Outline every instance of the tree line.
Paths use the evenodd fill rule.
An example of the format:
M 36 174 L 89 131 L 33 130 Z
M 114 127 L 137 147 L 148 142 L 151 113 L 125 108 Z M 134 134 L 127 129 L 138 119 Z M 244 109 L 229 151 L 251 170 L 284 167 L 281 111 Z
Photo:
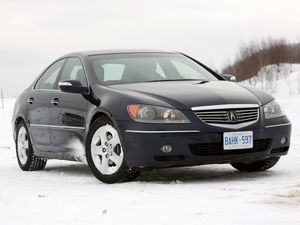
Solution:
M 262 67 L 273 64 L 278 65 L 278 69 L 281 62 L 282 63 L 300 63 L 300 43 L 293 44 L 289 43 L 284 39 L 273 39 L 269 38 L 264 40 L 258 41 L 251 41 L 250 43 L 241 45 L 236 56 L 234 63 L 227 63 L 222 71 L 223 74 L 231 74 L 236 76 L 238 81 L 246 80 L 258 74 L 258 73 Z

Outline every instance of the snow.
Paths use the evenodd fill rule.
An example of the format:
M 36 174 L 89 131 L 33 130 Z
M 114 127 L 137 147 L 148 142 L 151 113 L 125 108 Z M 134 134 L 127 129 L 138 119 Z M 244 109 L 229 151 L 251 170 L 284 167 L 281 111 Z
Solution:
M 269 65 L 264 67 L 259 71 L 257 75 L 250 79 L 242 82 L 241 83 L 245 85 L 249 85 L 265 91 L 270 93 L 281 98 L 287 98 L 294 95 L 300 95 L 300 64 L 280 64 L 278 65 Z
M 134 182 L 110 185 L 104 184 L 95 179 L 85 164 L 55 160 L 49 160 L 45 170 L 36 172 L 24 172 L 19 169 L 16 160 L 14 144 L 11 133 L 11 117 L 14 100 L 10 99 L 5 100 L 5 109 L 0 111 L 0 220 L 2 225 L 35 225 L 82 224 L 86 225 L 99 224 L 152 224 L 190 224 L 249 224 L 253 225 L 270 224 L 300 224 L 300 116 L 300 96 L 294 92 L 286 98 L 286 93 L 280 93 L 275 94 L 293 123 L 292 143 L 289 154 L 281 159 L 279 163 L 272 170 L 252 174 L 238 172 L 228 165 L 212 165 L 193 167 L 153 170 L 146 171 Z M 287 83 L 289 78 L 280 82 Z

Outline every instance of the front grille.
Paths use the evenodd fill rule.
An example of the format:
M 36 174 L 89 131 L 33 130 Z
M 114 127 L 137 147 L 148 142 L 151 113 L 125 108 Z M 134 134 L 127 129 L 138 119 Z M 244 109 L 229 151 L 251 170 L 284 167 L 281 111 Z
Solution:
M 196 111 L 195 112 L 199 119 L 200 119 L 206 123 L 211 124 L 238 124 L 248 122 L 255 121 L 258 119 L 259 111 L 258 113 L 258 108 L 246 108 L 244 109 L 224 109 Z
M 258 140 L 254 140 L 253 144 L 253 148 L 249 149 L 226 150 L 223 149 L 223 142 L 213 143 L 212 143 L 190 144 L 189 147 L 190 151 L 195 155 L 200 156 L 207 156 L 230 155 L 247 153 L 260 152 L 265 151 L 269 148 L 271 141 L 271 139 L 262 139 Z

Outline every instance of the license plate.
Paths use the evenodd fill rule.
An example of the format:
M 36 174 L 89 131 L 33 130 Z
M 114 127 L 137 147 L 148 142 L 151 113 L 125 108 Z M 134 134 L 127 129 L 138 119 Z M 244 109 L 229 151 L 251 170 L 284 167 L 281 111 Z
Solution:
M 245 131 L 243 132 L 225 132 L 223 136 L 223 144 L 224 150 L 244 149 L 254 148 L 253 147 L 253 132 L 251 131 Z

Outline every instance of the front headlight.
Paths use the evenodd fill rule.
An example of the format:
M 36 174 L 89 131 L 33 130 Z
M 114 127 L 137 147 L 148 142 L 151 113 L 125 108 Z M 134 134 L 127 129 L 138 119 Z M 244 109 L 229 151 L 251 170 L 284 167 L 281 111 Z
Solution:
M 183 113 L 178 110 L 174 109 L 167 108 L 154 106 L 146 105 L 141 105 L 135 104 L 133 105 L 129 105 L 127 108 L 129 114 L 131 118 L 132 119 L 137 122 L 150 123 L 190 123 L 190 122 Z
M 264 109 L 264 114 L 266 119 L 274 118 L 279 117 L 281 117 L 285 115 L 284 111 L 281 109 L 279 104 L 274 100 L 273 101 L 265 105 L 263 109 Z

